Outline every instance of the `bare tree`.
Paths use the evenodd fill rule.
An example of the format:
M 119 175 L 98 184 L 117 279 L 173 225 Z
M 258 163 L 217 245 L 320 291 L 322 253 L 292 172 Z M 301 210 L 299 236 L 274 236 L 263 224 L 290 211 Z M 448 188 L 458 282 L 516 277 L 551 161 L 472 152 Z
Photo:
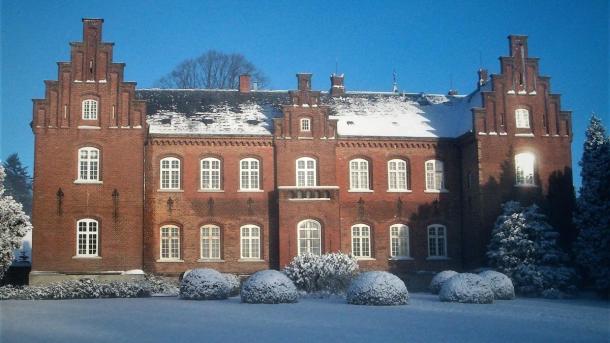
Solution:
M 241 54 L 232 53 L 228 54 L 213 50 L 209 50 L 198 57 L 193 59 L 188 59 L 180 63 L 168 74 L 157 81 L 156 86 L 162 88 L 193 89 L 201 88 L 206 89 L 234 89 L 238 88 L 239 80 L 239 76 L 243 74 L 250 74 L 259 87 L 266 86 L 267 80 L 264 74 Z

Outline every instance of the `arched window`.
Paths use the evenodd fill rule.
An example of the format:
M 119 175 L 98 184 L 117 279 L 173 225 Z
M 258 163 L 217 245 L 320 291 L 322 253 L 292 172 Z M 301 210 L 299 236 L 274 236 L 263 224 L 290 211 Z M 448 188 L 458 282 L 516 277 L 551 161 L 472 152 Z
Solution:
M 311 131 L 311 123 L 310 119 L 306 118 L 302 118 L 301 120 L 300 118 L 300 131 L 304 131 L 306 132 Z
M 349 162 L 350 170 L 350 190 L 370 190 L 369 181 L 369 172 L 368 161 L 363 159 L 354 159 Z
M 425 162 L 426 182 L 426 191 L 445 191 L 444 172 L 444 166 L 442 161 L 436 160 L 429 160 Z
M 162 226 L 161 229 L 160 254 L 160 258 L 163 260 L 180 260 L 180 230 L 177 226 Z
M 259 185 L 259 164 L 260 166 L 259 160 L 252 158 L 245 158 L 240 161 L 240 190 L 259 190 L 260 186 Z
M 409 229 L 406 225 L 400 224 L 395 224 L 390 227 L 390 235 L 391 257 L 410 257 L 409 244 Z
M 95 100 L 91 99 L 87 99 L 82 102 L 82 119 L 87 120 L 96 120 L 98 116 L 98 102 Z
M 296 178 L 296 186 L 301 187 L 316 186 L 316 160 L 312 158 L 303 157 L 296 160 L 296 171 L 297 169 Z
M 515 162 L 516 184 L 526 186 L 530 185 L 535 185 L 534 171 L 535 165 L 535 158 L 534 154 L 530 153 L 523 153 L 515 155 Z
M 160 169 L 161 173 L 160 182 L 160 189 L 180 189 L 180 159 L 172 157 L 168 157 L 164 158 L 160 161 Z
M 529 111 L 526 109 L 521 108 L 515 110 L 515 114 L 516 126 L 518 128 L 530 128 L 530 124 Z
M 351 230 L 352 232 L 352 253 L 355 257 L 360 258 L 371 258 L 370 239 L 370 226 L 363 224 L 357 224 L 352 226 Z
M 78 179 L 80 181 L 100 181 L 100 156 L 99 149 L 91 147 L 84 147 L 78 150 L 78 166 L 79 164 Z
M 213 158 L 205 158 L 201 160 L 200 166 L 201 172 L 200 188 L 203 190 L 220 190 L 221 188 L 220 182 L 221 168 L 221 163 L 219 159 Z
M 298 254 L 301 255 L 306 253 L 310 253 L 316 255 L 321 255 L 321 227 L 320 223 L 314 220 L 304 220 L 299 222 L 297 226 L 298 232 Z
M 446 227 L 442 225 L 436 224 L 428 226 L 428 253 L 429 257 L 447 257 L 446 246 Z
M 407 175 L 407 162 L 403 160 L 399 159 L 395 159 L 388 161 L 388 189 L 392 191 L 404 191 L 408 190 Z
M 98 257 L 99 231 L 99 225 L 97 220 L 91 219 L 82 219 L 77 222 L 77 256 L 88 257 Z
M 240 248 L 241 248 L 240 257 L 243 259 L 260 259 L 260 249 L 261 231 L 260 227 L 253 225 L 245 225 L 240 228 L 240 237 L 241 241 Z
M 213 225 L 205 225 L 200 228 L 201 249 L 201 253 L 200 255 L 201 259 L 220 259 L 221 253 L 221 242 L 220 227 Z

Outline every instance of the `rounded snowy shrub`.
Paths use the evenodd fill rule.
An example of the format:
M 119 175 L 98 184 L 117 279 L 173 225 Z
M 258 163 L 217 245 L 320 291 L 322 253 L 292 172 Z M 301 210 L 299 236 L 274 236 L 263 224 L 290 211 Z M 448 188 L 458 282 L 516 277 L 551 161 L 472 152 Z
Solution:
M 468 273 L 461 273 L 452 277 L 445 282 L 441 288 L 439 295 L 440 301 L 467 303 L 477 303 L 481 304 L 486 303 L 492 303 L 494 299 L 494 295 L 489 282 L 476 274 Z
M 329 253 L 318 256 L 309 253 L 297 256 L 285 267 L 283 272 L 292 280 L 298 289 L 305 291 L 309 293 L 326 292 L 336 294 L 344 293 L 349 286 L 352 280 L 358 273 L 358 264 L 355 258 L 351 255 L 338 252 L 339 253 Z
M 184 299 L 203 300 L 226 299 L 229 294 L 229 285 L 225 277 L 220 273 L 212 269 L 193 269 L 184 275 L 180 285 L 180 297 Z
M 224 276 L 229 286 L 229 296 L 234 296 L 238 295 L 240 291 L 241 283 L 240 279 L 237 275 L 229 273 L 223 273 L 222 275 Z
M 379 271 L 366 272 L 361 274 L 353 280 L 347 292 L 347 301 L 349 304 L 364 305 L 402 305 L 407 304 L 409 295 L 406 287 L 403 281 L 399 278 L 391 273 Z
M 240 293 L 242 302 L 247 303 L 259 304 L 262 303 L 266 304 L 293 303 L 297 302 L 298 294 L 297 289 L 291 280 L 281 272 L 273 270 L 263 270 L 252 275 L 244 282 Z
M 490 270 L 479 273 L 482 278 L 488 281 L 492 290 L 494 294 L 494 299 L 505 300 L 510 300 L 515 298 L 514 286 L 510 278 L 502 273 Z
M 434 294 L 438 294 L 439 293 L 442 286 L 448 279 L 458 274 L 458 273 L 452 270 L 447 270 L 436 274 L 432 279 L 429 287 L 430 291 Z

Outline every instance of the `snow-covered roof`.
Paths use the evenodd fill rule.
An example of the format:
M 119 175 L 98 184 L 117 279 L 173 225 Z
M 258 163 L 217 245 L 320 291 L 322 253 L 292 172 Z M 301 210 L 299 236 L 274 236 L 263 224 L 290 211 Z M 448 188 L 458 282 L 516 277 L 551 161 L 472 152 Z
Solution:
M 403 94 L 383 92 L 348 92 L 340 97 L 333 97 L 323 91 L 320 104 L 330 107 L 330 118 L 337 120 L 338 135 L 343 136 L 397 137 L 457 137 L 471 130 L 472 122 L 471 108 L 481 106 L 480 90 L 466 96 L 450 96 L 409 93 Z M 147 101 L 149 132 L 153 134 L 192 135 L 246 135 L 267 136 L 273 133 L 273 118 L 282 117 L 281 106 L 290 104 L 289 91 L 254 91 L 247 93 L 241 93 L 236 90 L 174 90 L 146 89 L 137 91 L 137 97 Z

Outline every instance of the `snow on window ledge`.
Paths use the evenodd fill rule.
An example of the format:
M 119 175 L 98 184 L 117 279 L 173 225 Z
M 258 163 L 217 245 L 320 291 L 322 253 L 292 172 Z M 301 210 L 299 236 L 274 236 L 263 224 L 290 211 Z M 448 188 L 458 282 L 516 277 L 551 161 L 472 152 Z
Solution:
M 240 189 L 236 191 L 239 192 L 245 192 L 243 193 L 252 192 L 256 192 L 260 193 L 265 191 L 261 189 Z
M 103 181 L 97 180 L 84 180 L 78 179 L 73 182 L 75 184 L 103 184 Z
M 175 192 L 177 193 L 181 193 L 185 191 L 181 189 L 158 189 L 157 192 L 171 193 Z
M 424 190 L 424 193 L 447 193 L 450 192 L 446 189 L 436 190 L 438 189 L 428 189 Z
M 181 259 L 180 259 L 157 259 L 156 262 L 163 263 L 181 263 L 185 261 Z
M 264 262 L 266 261 L 262 259 L 248 258 L 242 258 L 237 260 L 239 261 L 237 262 Z
M 196 191 L 198 192 L 207 193 L 222 193 L 225 191 L 221 189 L 200 189 Z
M 226 261 L 222 259 L 221 259 L 198 259 L 197 262 L 204 263 L 222 263 Z
M 433 261 L 437 260 L 440 261 L 449 260 L 451 259 L 445 256 L 430 256 L 425 259 L 429 261 Z
M 375 261 L 376 259 L 377 258 L 369 257 L 356 257 L 355 256 L 356 260 L 361 261 Z
M 388 189 L 387 192 L 390 193 L 412 193 L 412 190 L 408 189 Z
M 413 261 L 414 259 L 413 257 L 405 256 L 396 256 L 388 258 L 389 261 Z
M 80 255 L 76 255 L 72 257 L 72 259 L 76 259 L 91 260 L 100 260 L 103 258 L 100 256 L 94 256 Z
M 374 191 L 375 190 L 367 189 L 349 189 L 348 192 L 351 193 L 373 193 Z
M 538 188 L 539 186 L 535 184 L 515 184 L 514 187 L 527 188 Z

